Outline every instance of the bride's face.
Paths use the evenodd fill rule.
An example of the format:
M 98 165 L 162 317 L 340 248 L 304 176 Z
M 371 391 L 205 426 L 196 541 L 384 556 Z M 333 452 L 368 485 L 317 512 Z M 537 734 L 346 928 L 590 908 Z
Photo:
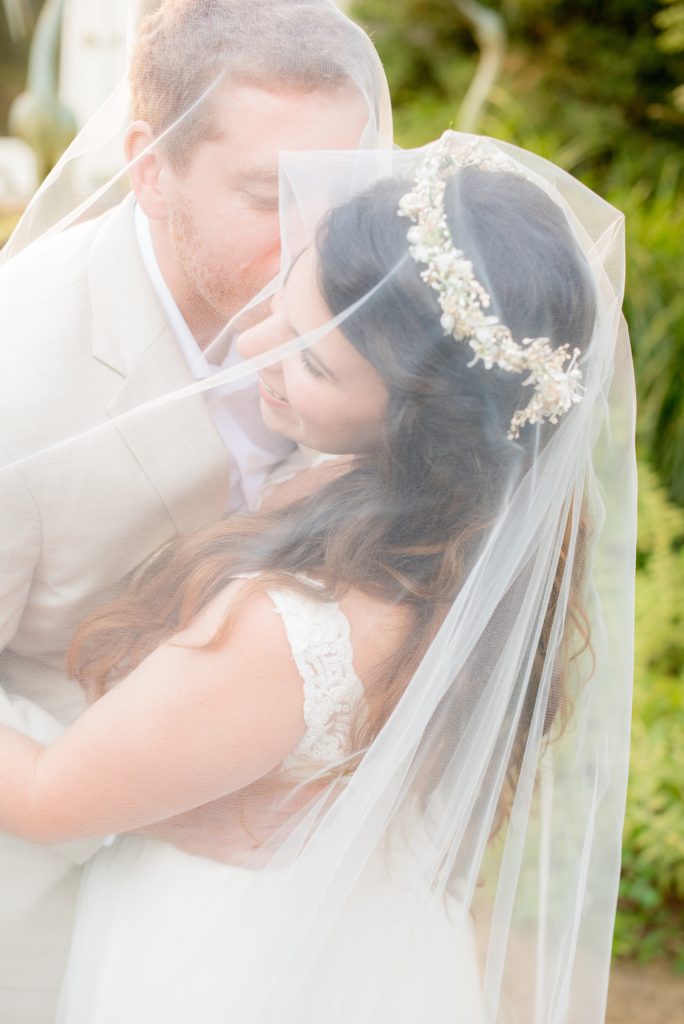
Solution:
M 338 328 L 327 332 L 308 348 L 262 370 L 259 374 L 259 382 L 261 414 L 268 427 L 301 444 L 325 453 L 352 454 L 372 450 L 380 439 L 388 396 L 384 382 L 372 365 L 359 353 Z M 254 357 L 327 324 L 333 318 L 320 293 L 316 275 L 316 258 L 310 248 L 302 254 L 293 267 L 284 286 L 272 299 L 270 315 L 262 322 L 244 332 L 237 341 L 238 350 L 244 358 Z

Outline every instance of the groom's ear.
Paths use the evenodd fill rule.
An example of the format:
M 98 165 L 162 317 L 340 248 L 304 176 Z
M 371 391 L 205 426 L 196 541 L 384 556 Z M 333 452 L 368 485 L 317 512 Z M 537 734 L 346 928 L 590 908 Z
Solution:
M 154 145 L 155 137 L 150 125 L 146 122 L 139 120 L 131 123 L 127 130 L 124 141 L 124 149 L 134 193 L 145 215 L 151 220 L 163 220 L 166 216 L 166 204 L 160 188 L 160 173 L 162 169 L 161 155 L 158 146 Z

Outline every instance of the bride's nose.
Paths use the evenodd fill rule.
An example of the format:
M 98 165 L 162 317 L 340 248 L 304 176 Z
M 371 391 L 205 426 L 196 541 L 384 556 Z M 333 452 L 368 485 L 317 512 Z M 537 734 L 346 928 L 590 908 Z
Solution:
M 243 358 L 248 359 L 261 355 L 281 344 L 285 340 L 278 328 L 277 317 L 271 313 L 261 322 L 249 328 L 239 335 L 236 340 L 237 349 Z

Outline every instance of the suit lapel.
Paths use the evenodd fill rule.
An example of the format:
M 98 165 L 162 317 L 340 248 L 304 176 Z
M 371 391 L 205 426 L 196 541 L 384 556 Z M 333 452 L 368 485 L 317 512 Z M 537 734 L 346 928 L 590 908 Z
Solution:
M 178 532 L 186 532 L 222 517 L 229 487 L 229 457 L 201 395 L 170 401 L 161 406 L 135 413 L 144 404 L 192 384 L 192 377 L 145 270 L 135 234 L 133 198 L 129 197 L 105 220 L 92 249 L 88 268 L 93 310 L 93 356 L 122 375 L 122 383 L 106 409 L 141 468 L 162 499 Z

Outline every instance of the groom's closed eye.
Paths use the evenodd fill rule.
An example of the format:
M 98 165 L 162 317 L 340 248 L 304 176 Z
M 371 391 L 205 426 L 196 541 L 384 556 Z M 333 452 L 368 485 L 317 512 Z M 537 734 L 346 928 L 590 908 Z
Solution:
M 255 209 L 266 210 L 278 210 L 278 174 L 271 169 L 261 168 L 253 168 L 241 175 L 237 185 L 238 190 L 244 195 Z
M 241 190 L 246 197 L 253 208 L 259 210 L 276 211 L 278 208 L 278 194 L 259 194 L 246 189 Z

